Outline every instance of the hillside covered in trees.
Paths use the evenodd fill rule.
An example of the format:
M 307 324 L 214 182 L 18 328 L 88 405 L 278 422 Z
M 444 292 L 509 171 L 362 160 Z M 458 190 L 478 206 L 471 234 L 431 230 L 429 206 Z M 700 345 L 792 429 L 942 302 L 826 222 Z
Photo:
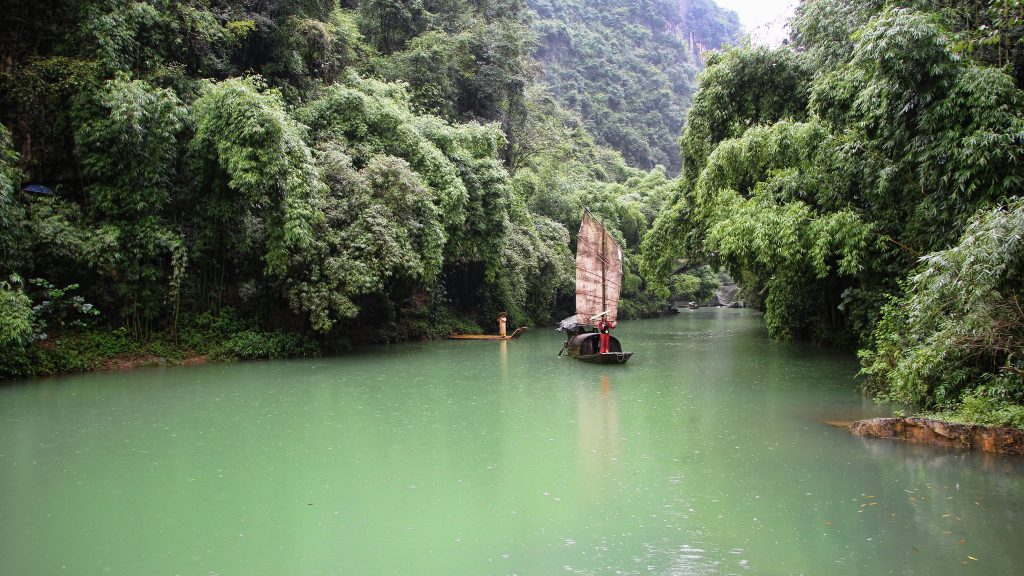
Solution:
M 102 358 L 122 354 L 272 357 L 334 351 L 358 342 L 385 342 L 487 327 L 504 310 L 514 325 L 547 322 L 572 310 L 574 232 L 585 205 L 602 219 L 625 248 L 623 317 L 641 316 L 664 307 L 668 293 L 705 293 L 720 269 L 738 282 L 774 337 L 860 348 L 864 386 L 879 398 L 971 421 L 1024 426 L 1024 205 L 1024 2 L 999 0 L 803 1 L 797 10 L 791 43 L 775 49 L 745 44 L 708 54 L 701 72 L 693 49 L 735 39 L 735 17 L 708 2 L 540 1 L 274 0 L 82 0 L 47 3 L 10 0 L 0 46 L 0 374 L 13 377 L 95 367 Z M 678 276 L 680 258 L 691 268 Z
M 674 176 L 679 172 L 678 140 L 702 62 L 702 52 L 738 42 L 740 27 L 736 13 L 719 8 L 712 0 L 530 0 L 529 4 L 538 14 L 531 28 L 538 37 L 537 59 L 543 64 L 543 79 L 561 105 L 578 113 L 598 142 L 621 152 L 630 165 L 647 169 L 662 165 Z
M 643 315 L 667 303 L 645 290 L 631 257 L 670 193 L 665 170 L 645 171 L 594 137 L 580 115 L 551 94 L 543 80 L 534 14 L 522 0 L 452 1 L 362 0 L 249 1 L 235 0 L 78 0 L 66 2 L 7 1 L 0 48 L 0 372 L 12 377 L 94 367 L 98 358 L 119 354 L 210 354 L 223 357 L 272 357 L 334 350 L 358 343 L 430 337 L 492 325 L 499 311 L 508 311 L 513 326 L 548 321 L 572 310 L 573 239 L 584 204 L 601 217 L 628 251 L 623 315 Z M 673 122 L 681 123 L 682 108 L 675 106 Z M 649 21 L 652 32 L 669 22 Z
M 701 77 L 681 140 L 682 175 L 669 204 L 645 239 L 643 268 L 650 279 L 666 278 L 680 255 L 724 264 L 763 310 L 772 336 L 860 346 L 866 388 L 883 399 L 935 411 L 957 410 L 965 420 L 1024 426 L 1024 207 L 1020 201 L 1024 188 L 1024 4 L 1018 2 L 869 1 L 807 0 L 800 4 L 793 24 L 794 44 L 776 49 L 740 47 L 712 55 Z

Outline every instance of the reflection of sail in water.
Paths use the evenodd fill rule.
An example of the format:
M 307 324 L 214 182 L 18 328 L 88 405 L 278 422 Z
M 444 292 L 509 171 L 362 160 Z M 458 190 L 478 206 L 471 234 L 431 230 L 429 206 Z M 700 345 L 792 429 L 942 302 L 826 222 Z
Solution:
M 598 490 L 601 484 L 598 479 L 613 477 L 612 470 L 617 465 L 620 454 L 620 426 L 618 410 L 618 399 L 609 376 L 605 373 L 601 377 L 599 387 L 589 384 L 580 386 L 577 390 L 577 420 L 579 451 L 582 473 L 596 480 L 586 485 Z

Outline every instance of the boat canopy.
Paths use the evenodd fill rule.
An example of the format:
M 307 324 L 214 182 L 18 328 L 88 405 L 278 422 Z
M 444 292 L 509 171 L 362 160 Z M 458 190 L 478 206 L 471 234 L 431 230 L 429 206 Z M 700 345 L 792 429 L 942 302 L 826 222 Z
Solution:
M 560 321 L 556 329 L 557 331 L 561 331 L 566 330 L 570 332 L 576 331 L 580 329 L 581 325 L 578 320 L 578 315 L 572 315 Z

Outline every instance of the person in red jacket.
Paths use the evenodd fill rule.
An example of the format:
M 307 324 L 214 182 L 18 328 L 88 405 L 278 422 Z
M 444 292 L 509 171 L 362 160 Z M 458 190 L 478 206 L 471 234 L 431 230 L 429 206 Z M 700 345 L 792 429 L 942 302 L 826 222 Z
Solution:
M 614 328 L 616 324 L 615 322 L 607 320 L 607 315 L 603 314 L 597 325 L 599 333 L 600 343 L 600 353 L 606 353 L 609 351 L 610 341 L 610 330 Z

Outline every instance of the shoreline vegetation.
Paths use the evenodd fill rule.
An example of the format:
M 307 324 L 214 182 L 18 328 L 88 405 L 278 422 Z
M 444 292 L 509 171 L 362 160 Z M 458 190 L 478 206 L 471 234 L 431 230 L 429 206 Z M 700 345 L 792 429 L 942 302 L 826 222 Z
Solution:
M 251 323 L 238 320 L 229 310 L 216 317 L 202 315 L 185 324 L 177 334 L 163 333 L 155 334 L 145 341 L 136 338 L 125 328 L 110 329 L 100 326 L 79 327 L 47 338 L 25 349 L 16 357 L 6 356 L 4 366 L 7 381 L 94 371 L 116 370 L 159 365 L 190 365 L 211 362 L 227 362 L 239 360 L 278 359 L 319 355 L 322 349 L 315 341 L 295 333 L 261 330 Z
M 675 255 L 712 255 L 745 289 L 749 303 L 764 311 L 766 328 L 774 338 L 856 346 L 861 362 L 861 386 L 875 400 L 913 412 L 994 425 L 1024 426 L 1024 146 L 1024 4 L 980 0 L 967 2 L 802 0 L 791 23 L 791 44 L 777 48 L 742 46 L 708 55 L 681 135 L 682 175 L 671 199 L 644 239 L 641 270 L 652 283 L 673 268 Z
M 240 320 L 230 308 L 217 317 L 201 315 L 184 322 L 177 336 L 169 333 L 154 334 L 149 340 L 139 341 L 125 327 L 110 329 L 100 326 L 86 326 L 41 340 L 16 358 L 4 357 L 6 376 L 1 382 L 86 372 L 113 371 L 156 366 L 184 366 L 218 362 L 265 360 L 326 356 L 345 353 L 355 346 L 391 344 L 414 340 L 443 340 L 457 328 L 465 334 L 483 334 L 491 333 L 470 321 L 439 325 L 429 332 L 412 335 L 400 330 L 388 335 L 381 332 L 369 332 L 359 339 L 321 341 L 299 333 L 259 329 L 254 323 Z M 664 309 L 639 309 L 641 316 L 630 316 L 631 319 L 658 317 L 664 314 Z
M 575 231 L 585 207 L 601 220 L 623 250 L 622 318 L 647 316 L 674 301 L 706 302 L 720 285 L 736 282 L 746 305 L 762 311 L 771 337 L 859 350 L 862 390 L 880 402 L 954 420 L 1024 428 L 1024 3 L 999 0 L 935 1 L 801 0 L 786 45 L 766 48 L 740 39 L 736 15 L 707 1 L 578 0 L 493 0 L 408 3 L 401 0 L 321 0 L 300 2 L 84 0 L 50 3 L 14 0 L 0 45 L 0 380 L 89 369 L 118 356 L 127 364 L 157 360 L 275 358 L 334 353 L 360 343 L 401 341 L 480 331 L 506 312 L 510 327 L 552 323 L 573 309 Z

